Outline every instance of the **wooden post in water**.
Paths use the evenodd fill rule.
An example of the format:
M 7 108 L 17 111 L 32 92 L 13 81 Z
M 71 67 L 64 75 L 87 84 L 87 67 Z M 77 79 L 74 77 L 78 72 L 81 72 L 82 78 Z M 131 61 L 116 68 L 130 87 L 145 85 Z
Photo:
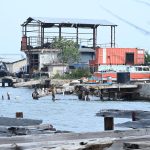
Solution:
M 54 85 L 52 84 L 51 90 L 52 92 L 52 100 L 55 101 L 55 96 L 56 90 Z
M 23 118 L 23 112 L 16 112 L 16 118 Z
M 101 91 L 100 99 L 103 100 L 103 89 L 99 90 Z
M 136 114 L 133 110 L 132 115 L 132 121 L 137 121 L 139 119 L 136 118 Z
M 104 130 L 114 130 L 114 118 L 112 117 L 104 117 Z
M 110 100 L 111 94 L 110 95 L 110 90 L 108 88 L 108 100 Z

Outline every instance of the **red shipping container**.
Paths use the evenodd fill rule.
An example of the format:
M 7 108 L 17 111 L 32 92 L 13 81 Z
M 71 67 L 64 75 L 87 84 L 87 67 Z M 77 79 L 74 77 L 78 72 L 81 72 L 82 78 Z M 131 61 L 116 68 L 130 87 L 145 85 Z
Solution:
M 96 50 L 95 65 L 126 65 L 124 64 L 133 65 L 139 65 L 144 64 L 144 51 L 143 49 L 131 48 L 99 48 Z

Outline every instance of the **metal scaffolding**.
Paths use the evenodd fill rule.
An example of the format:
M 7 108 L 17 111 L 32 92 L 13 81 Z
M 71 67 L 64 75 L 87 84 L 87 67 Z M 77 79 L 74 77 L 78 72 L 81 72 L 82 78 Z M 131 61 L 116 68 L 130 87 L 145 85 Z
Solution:
M 103 27 L 101 26 L 109 27 L 110 29 L 110 46 L 108 47 L 115 47 L 115 28 L 117 25 L 110 22 L 106 20 L 97 20 L 81 19 L 77 19 L 57 18 L 34 18 L 30 17 L 21 25 L 22 27 L 22 33 L 21 50 L 25 52 L 28 57 L 30 68 L 33 66 L 38 65 L 38 62 L 34 60 L 36 59 L 35 52 L 34 54 L 32 53 L 36 51 L 35 50 L 41 51 L 44 49 L 51 49 L 51 44 L 54 38 L 59 38 L 59 39 L 63 38 L 68 40 L 72 40 L 77 43 L 77 45 L 81 46 L 82 45 L 86 45 L 85 47 L 91 48 L 95 50 L 97 47 L 101 47 L 102 46 L 97 44 L 97 31 L 98 27 Z M 74 32 L 71 31 L 74 30 Z

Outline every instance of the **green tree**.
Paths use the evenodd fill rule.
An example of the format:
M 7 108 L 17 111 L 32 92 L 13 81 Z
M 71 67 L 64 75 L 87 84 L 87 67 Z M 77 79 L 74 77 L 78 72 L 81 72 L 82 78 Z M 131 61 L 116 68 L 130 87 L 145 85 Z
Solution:
M 79 55 L 77 42 L 76 44 L 75 42 L 71 40 L 67 40 L 63 38 L 59 39 L 60 38 L 54 38 L 52 42 L 52 48 L 60 49 L 61 50 L 59 54 L 58 55 L 58 56 L 63 63 L 67 63 L 70 64 L 78 61 L 79 59 Z
M 57 74 L 52 78 L 58 79 L 56 78 L 67 79 L 78 79 L 82 77 L 89 77 L 93 74 L 91 74 L 89 69 L 87 68 L 78 68 L 80 69 L 76 69 L 71 72 L 72 73 L 61 75 Z
M 150 55 L 148 51 L 145 51 L 145 64 L 146 64 L 150 63 Z

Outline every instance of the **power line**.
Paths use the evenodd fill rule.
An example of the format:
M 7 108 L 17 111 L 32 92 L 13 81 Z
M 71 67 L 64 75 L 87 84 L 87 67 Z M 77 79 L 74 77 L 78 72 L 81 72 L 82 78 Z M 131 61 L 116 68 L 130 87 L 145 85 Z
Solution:
M 144 4 L 148 6 L 150 6 L 150 3 L 140 0 L 135 0 L 136 2 Z
M 125 23 L 129 25 L 138 30 L 146 35 L 150 35 L 150 31 L 144 29 L 136 25 L 121 17 L 117 15 L 111 11 L 104 7 L 100 4 L 98 5 L 105 11 L 110 14 L 114 17 L 118 19 L 119 20 L 120 20 Z

